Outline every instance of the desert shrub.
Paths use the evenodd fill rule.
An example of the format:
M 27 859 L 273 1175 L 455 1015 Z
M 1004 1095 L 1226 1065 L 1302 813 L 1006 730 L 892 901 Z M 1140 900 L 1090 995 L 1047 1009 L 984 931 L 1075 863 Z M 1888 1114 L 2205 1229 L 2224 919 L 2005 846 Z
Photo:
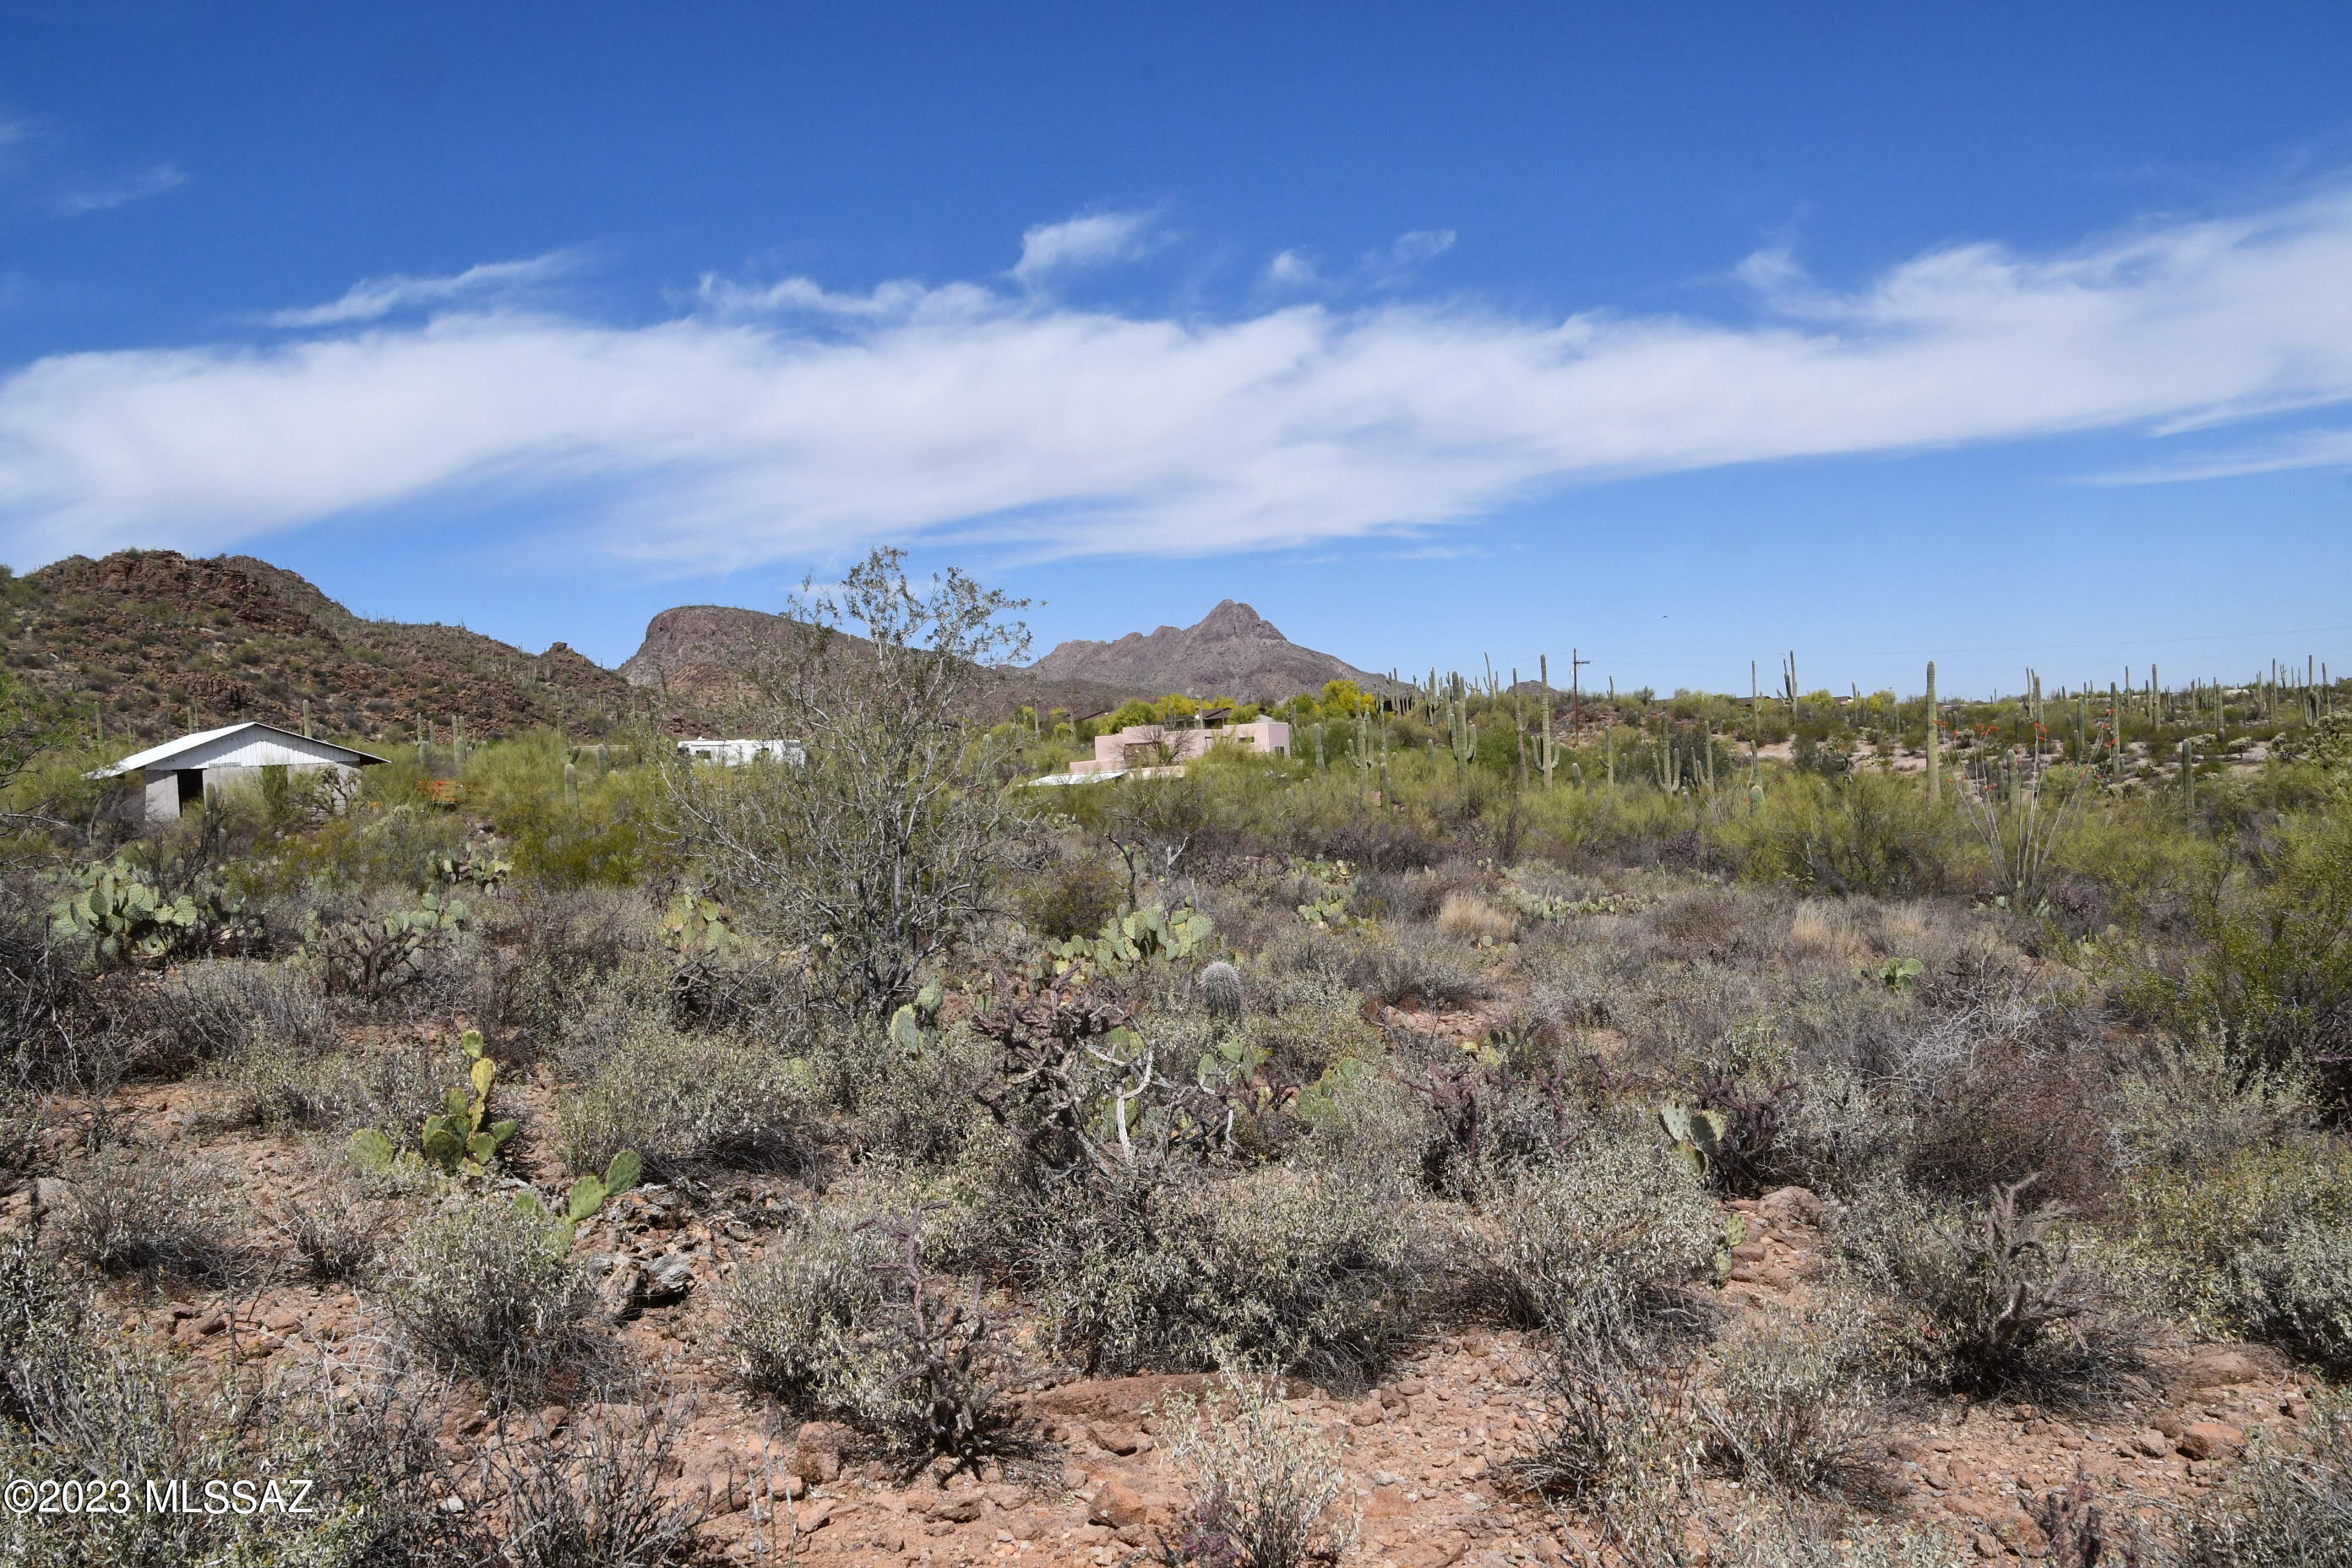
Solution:
M 550 1434 L 536 1427 L 506 1434 L 483 1451 L 481 1490 L 504 1503 L 496 1542 L 483 1541 L 501 1568 L 662 1568 L 694 1557 L 694 1530 L 707 1510 L 703 1499 L 670 1494 L 665 1483 L 677 1466 L 677 1422 L 671 1411 L 657 1403 L 639 1406 L 607 1402 Z
M 2145 1331 L 2117 1310 L 2108 1282 L 2079 1265 L 2065 1211 L 2055 1204 L 2029 1208 L 2021 1201 L 2033 1183 L 2030 1177 L 1993 1189 L 1987 1203 L 1969 1208 L 1900 1193 L 1882 1194 L 1851 1210 L 1840 1228 L 1840 1241 L 1864 1284 L 1883 1293 L 1874 1331 L 1890 1372 L 1929 1389 L 1982 1396 L 2021 1396 L 2050 1405 L 2091 1406 L 2117 1394 L 2140 1367 Z
M 362 1273 L 380 1253 L 389 1215 L 386 1206 L 357 1178 L 347 1157 L 320 1151 L 310 1155 L 309 1192 L 293 1194 L 278 1227 L 310 1279 L 325 1282 L 352 1279 Z
M 1002 1327 L 981 1304 L 976 1287 L 963 1302 L 925 1264 L 921 1208 L 896 1212 L 884 1193 L 862 1193 L 808 1213 L 757 1258 L 734 1270 L 721 1290 L 722 1333 L 740 1381 L 802 1413 L 847 1420 L 899 1457 L 918 1462 L 946 1456 L 961 1466 L 1020 1447 L 1021 1439 L 1006 1402 L 1012 1357 Z
M 1015 891 L 1015 901 L 1024 922 L 1040 936 L 1055 942 L 1095 933 L 1120 911 L 1126 890 L 1121 878 L 1097 857 L 1081 855 L 1056 861 L 1026 879 Z
M 1190 1497 L 1190 1505 L 1162 1539 L 1161 1560 L 1170 1564 L 1219 1568 L 1244 1563 L 1254 1568 L 1297 1568 L 1340 1560 L 1352 1546 L 1358 1526 L 1339 1444 L 1303 1417 L 1286 1413 L 1264 1380 L 1229 1374 L 1207 1399 L 1173 1401 L 1160 1411 L 1165 1454 Z
M 0 1059 L 0 1176 L 12 1176 L 32 1172 L 40 1160 L 49 1119 L 47 1095 L 33 1080 L 27 1064 Z
M 803 1213 L 756 1258 L 739 1266 L 719 1287 L 722 1334 L 736 1376 L 745 1386 L 781 1400 L 789 1407 L 811 1415 L 834 1405 L 856 1338 L 869 1328 L 878 1314 L 886 1293 L 881 1267 L 889 1258 L 889 1242 L 872 1223 L 877 1213 L 870 1202 L 845 1195 Z
M 1726 1472 L 1780 1493 L 1874 1496 L 1883 1491 L 1887 1422 L 1853 1314 L 1832 1303 L 1801 1314 L 1780 1314 L 1745 1322 L 1717 1347 L 1715 1387 L 1700 1399 L 1713 1462 Z
M 1296 1084 L 1311 1083 L 1343 1062 L 1371 1060 L 1381 1053 L 1381 1034 L 1363 1018 L 1360 996 L 1340 984 L 1322 980 L 1288 985 L 1276 1007 L 1246 1015 L 1238 1024 L 1238 1037 L 1254 1055 L 1262 1055 L 1267 1075 L 1276 1081 Z
M 2352 1099 L 2352 812 L 2340 808 L 2287 819 L 2266 847 L 2263 880 L 2253 886 L 2223 889 L 2208 903 L 2202 921 L 2207 946 L 2176 982 L 2150 974 L 2135 990 L 2138 1005 L 2184 1039 L 2213 1033 L 2236 1055 L 2261 1067 L 2309 1072 L 2338 1106 Z
M 1690 1169 L 1653 1139 L 1597 1133 L 1580 1144 L 1574 1157 L 1496 1179 L 1480 1202 L 1493 1234 L 1483 1254 L 1486 1298 L 1511 1321 L 1554 1329 L 1601 1312 L 1612 1325 L 1664 1329 L 1689 1325 L 1697 1309 L 1688 1289 L 1707 1275 L 1723 1236 L 1713 1207 Z
M 439 1110 L 454 1075 L 446 1058 L 425 1044 L 412 1040 L 394 1040 L 318 1057 L 273 1039 L 255 1042 L 216 1070 L 228 1090 L 226 1110 L 232 1121 L 267 1127 L 345 1132 L 365 1126 L 389 1131 L 416 1127 Z
M 447 1000 L 472 1012 L 486 1029 L 515 1030 L 540 1039 L 564 1038 L 593 1024 L 600 1009 L 634 1015 L 647 1008 L 667 1011 L 667 993 L 676 967 L 658 948 L 657 910 L 640 892 L 600 887 L 527 889 L 512 899 L 487 902 L 478 910 L 475 930 L 480 955 L 466 986 L 470 994 Z
M 1820 1192 L 1849 1193 L 1879 1184 L 1902 1170 L 1915 1127 L 1909 1100 L 1897 1085 L 1869 1079 L 1842 1064 L 1826 1064 L 1803 1074 L 1777 1144 L 1791 1180 Z
M 564 765 L 576 750 L 560 733 L 543 730 L 482 750 L 468 760 L 464 777 L 471 808 L 487 816 L 509 845 L 517 875 L 552 887 L 630 887 L 677 869 L 679 858 L 659 771 L 647 765 L 601 770 L 584 751 L 576 758 L 572 796 L 565 795 Z
M 157 1026 L 166 1037 L 173 1066 L 234 1058 L 257 1047 L 314 1057 L 332 1047 L 335 1029 L 316 973 L 299 965 L 248 960 L 213 960 L 177 965 L 157 986 L 152 1005 Z
M 1517 927 L 1509 912 L 1476 895 L 1457 892 L 1447 895 L 1440 906 L 1434 921 L 1439 931 L 1449 937 L 1476 945 L 1496 946 L 1510 942 Z
M 865 1050 L 832 1052 L 830 1066 L 842 1078 L 841 1091 L 855 1106 L 850 1130 L 862 1152 L 919 1165 L 944 1165 L 954 1162 L 991 1122 L 980 1097 L 996 1087 L 995 1048 L 959 1026 L 940 1033 L 921 1051 L 887 1058 Z
M 601 1171 L 624 1149 L 635 1149 L 655 1179 L 668 1180 L 700 1168 L 797 1170 L 810 1167 L 819 1153 L 822 1123 L 810 1100 L 806 1065 L 760 1043 L 734 1036 L 683 1035 L 659 1020 L 648 1019 L 604 1049 L 579 1088 L 559 1098 L 558 1111 L 565 1164 L 575 1172 Z
M 1451 938 L 1431 935 L 1407 926 L 1385 933 L 1385 939 L 1360 945 L 1348 976 L 1353 984 L 1380 1004 L 1438 1008 L 1456 1006 L 1476 1000 L 1486 993 L 1489 985 L 1479 971 L 1475 951 Z
M 2315 1402 L 2306 1444 L 2292 1451 L 2261 1436 L 2226 1487 L 2200 1500 L 2181 1527 L 2179 1559 L 2182 1568 L 2344 1568 L 2352 1563 L 2352 1397 L 2337 1391 Z
M 0 1429 L 27 1418 L 33 1390 L 28 1379 L 79 1337 L 86 1318 L 86 1294 L 63 1260 L 39 1244 L 29 1231 L 0 1237 Z
M 587 1290 L 564 1240 L 544 1218 L 529 1213 L 503 1193 L 446 1199 L 436 1210 L 418 1217 L 383 1259 L 373 1289 L 383 1310 L 406 1342 L 430 1362 L 482 1378 L 500 1391 L 538 1386 L 551 1369 L 583 1348 Z
M 1177 1167 L 1153 1177 L 1067 1186 L 1047 1203 L 1024 1264 L 1047 1314 L 1044 1331 L 1054 1348 L 1097 1372 L 1202 1371 L 1237 1361 L 1344 1382 L 1375 1371 L 1428 1310 L 1439 1267 L 1434 1241 L 1417 1211 L 1318 1173 L 1277 1167 L 1216 1181 Z
M 37 1482 L 108 1482 L 131 1477 L 129 1511 L 0 1514 L 0 1561 L 30 1568 L 246 1562 L 258 1550 L 271 1563 L 415 1565 L 484 1559 L 461 1550 L 454 1516 L 434 1506 L 442 1472 L 426 1422 L 404 1417 L 378 1385 L 349 1410 L 331 1410 L 316 1383 L 286 1377 L 261 1390 L 195 1376 L 89 1312 L 80 1287 L 22 1238 L 0 1245 L 0 1472 Z M 310 1513 L 251 1516 L 142 1507 L 142 1478 L 245 1478 L 258 1487 L 306 1478 Z
M 2352 1152 L 2340 1140 L 2305 1133 L 2274 1142 L 2252 1142 L 2215 1160 L 2151 1163 L 2127 1176 L 2121 1195 L 2128 1223 L 2124 1252 L 2158 1304 L 2214 1331 L 2263 1340 L 2336 1367 L 2352 1367 Z
M 1864 771 L 1829 779 L 1801 773 L 1774 776 L 1752 810 L 1727 815 L 1713 831 L 1749 879 L 1787 881 L 1810 889 L 1838 895 L 1866 893 L 1903 895 L 1940 890 L 1956 880 L 1967 858 L 1965 830 L 1957 813 L 1928 800 L 1924 790 L 1909 780 Z
M 236 1262 L 237 1218 L 222 1173 L 203 1162 L 163 1157 L 156 1151 L 117 1142 L 69 1173 L 69 1194 L 53 1221 L 60 1247 L 82 1263 L 108 1274 L 155 1271 L 198 1279 L 219 1278 Z
M 1574 1086 L 1558 1070 L 1518 1072 L 1505 1064 L 1463 1059 L 1455 1053 L 1453 1058 L 1422 1064 L 1403 1080 L 1423 1108 L 1424 1131 L 1413 1166 L 1423 1186 L 1431 1193 L 1448 1197 L 1467 1197 L 1498 1175 L 1572 1157 L 1586 1135 L 1590 1115 Z
M 1674 1564 L 1688 1561 L 1684 1537 L 1696 1502 L 1702 1445 L 1696 1431 L 1693 1383 L 1689 1368 L 1659 1358 L 1651 1334 L 1620 1317 L 1603 1297 L 1592 1310 L 1549 1337 L 1537 1372 L 1544 1406 L 1530 1446 L 1496 1467 L 1515 1488 L 1568 1505 L 1619 1562 Z
M 2111 1152 L 2105 1133 L 2115 1096 L 2112 1074 L 2098 1045 L 2061 1036 L 1987 1041 L 1973 1057 L 1942 1079 L 1931 1079 L 1912 1099 L 1914 1123 L 1904 1163 L 1911 1184 L 1943 1194 L 1969 1195 L 2036 1173 L 2042 1193 L 2084 1206 L 2102 1201 L 2111 1184 Z

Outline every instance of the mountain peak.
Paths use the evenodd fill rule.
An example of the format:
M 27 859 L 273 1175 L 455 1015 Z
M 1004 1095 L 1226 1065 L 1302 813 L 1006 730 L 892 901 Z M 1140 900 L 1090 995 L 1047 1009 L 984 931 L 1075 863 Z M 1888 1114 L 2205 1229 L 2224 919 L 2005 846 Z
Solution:
M 1278 701 L 1301 693 L 1318 691 L 1328 680 L 1348 679 L 1372 689 L 1388 683 L 1330 655 L 1293 645 L 1251 605 L 1227 597 L 1191 627 L 1160 626 L 1148 635 L 1131 632 L 1113 641 L 1073 640 L 1061 643 L 1031 668 L 1032 673 L 1045 681 L 1080 679 L 1206 698 L 1223 696 L 1255 701 Z

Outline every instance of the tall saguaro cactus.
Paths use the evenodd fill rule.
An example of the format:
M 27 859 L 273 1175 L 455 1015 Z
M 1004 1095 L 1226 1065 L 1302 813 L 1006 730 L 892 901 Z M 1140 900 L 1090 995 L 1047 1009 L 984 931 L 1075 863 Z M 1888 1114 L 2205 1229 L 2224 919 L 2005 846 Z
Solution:
M 1939 726 L 1936 665 L 1932 660 L 1927 663 L 1926 673 L 1927 736 L 1926 766 L 1927 788 L 1930 801 L 1938 800 L 1940 793 Z

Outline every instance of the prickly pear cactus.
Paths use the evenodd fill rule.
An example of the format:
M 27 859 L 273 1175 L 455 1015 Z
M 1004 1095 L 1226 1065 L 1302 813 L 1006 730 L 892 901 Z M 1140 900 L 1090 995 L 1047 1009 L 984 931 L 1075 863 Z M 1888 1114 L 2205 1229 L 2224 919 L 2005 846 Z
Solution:
M 157 889 L 141 880 L 137 869 L 123 860 L 86 866 L 79 876 L 79 892 L 56 900 L 50 911 L 54 926 L 63 934 L 88 937 L 101 963 L 157 962 L 188 942 L 207 910 L 187 893 L 167 900 Z
M 1657 1112 L 1659 1122 L 1675 1152 L 1691 1166 L 1695 1174 L 1703 1179 L 1710 1168 L 1729 1125 L 1725 1112 L 1714 1110 L 1690 1110 L 1676 1104 L 1661 1105 Z

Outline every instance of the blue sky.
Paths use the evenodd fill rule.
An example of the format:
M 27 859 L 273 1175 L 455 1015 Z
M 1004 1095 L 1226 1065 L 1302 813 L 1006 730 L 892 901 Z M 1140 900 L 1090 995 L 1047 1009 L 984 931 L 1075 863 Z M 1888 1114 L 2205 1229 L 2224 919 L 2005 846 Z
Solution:
M 289 5 L 0 0 L 0 558 L 17 567 L 133 544 L 262 554 L 368 614 L 457 621 L 536 648 L 558 637 L 615 663 L 662 606 L 704 600 L 777 607 L 793 584 L 885 541 L 1033 596 L 1037 645 L 1194 620 L 1221 596 L 1246 598 L 1296 638 L 1372 667 L 1520 666 L 1581 648 L 1595 683 L 1737 686 L 1793 647 L 1808 683 L 1916 686 L 1927 656 L 1964 690 L 2144 672 L 2232 675 L 2308 651 L 2352 666 L 2352 8 L 2335 5 Z

